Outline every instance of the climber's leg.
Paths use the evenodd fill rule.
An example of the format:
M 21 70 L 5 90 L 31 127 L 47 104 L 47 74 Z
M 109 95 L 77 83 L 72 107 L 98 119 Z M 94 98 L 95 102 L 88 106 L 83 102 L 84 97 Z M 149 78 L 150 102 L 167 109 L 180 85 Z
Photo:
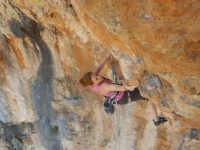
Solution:
M 149 101 L 149 105 L 150 105 L 153 118 L 154 125 L 157 126 L 167 121 L 168 120 L 164 117 L 158 116 L 158 115 L 156 107 L 153 103 Z
M 153 118 L 154 121 L 158 121 L 159 117 L 157 113 L 157 110 L 155 105 L 150 101 L 149 102 L 149 106 L 150 104 L 151 111 Z

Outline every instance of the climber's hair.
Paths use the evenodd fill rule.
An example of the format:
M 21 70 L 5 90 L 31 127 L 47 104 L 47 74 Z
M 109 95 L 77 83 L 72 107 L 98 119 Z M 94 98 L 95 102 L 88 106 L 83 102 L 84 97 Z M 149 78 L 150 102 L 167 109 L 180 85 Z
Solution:
M 91 79 L 92 72 L 88 72 L 84 74 L 84 75 L 79 81 L 81 84 L 82 85 L 85 87 L 86 86 L 93 85 L 92 78 Z

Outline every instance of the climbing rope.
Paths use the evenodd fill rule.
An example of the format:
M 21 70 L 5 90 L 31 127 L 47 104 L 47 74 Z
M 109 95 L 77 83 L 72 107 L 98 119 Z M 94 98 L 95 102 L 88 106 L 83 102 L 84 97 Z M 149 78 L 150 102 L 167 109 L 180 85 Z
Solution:
M 113 101 L 112 103 L 116 105 L 112 105 L 115 107 L 116 113 L 116 117 L 117 121 L 116 119 L 117 125 L 117 138 L 118 146 L 118 150 L 120 150 L 121 144 L 121 140 L 120 142 L 121 136 L 121 131 L 120 120 L 119 105 L 118 107 L 117 102 Z M 112 64 L 112 82 L 116 84 L 120 83 L 119 82 L 119 79 L 116 72 L 115 65 L 116 64 Z

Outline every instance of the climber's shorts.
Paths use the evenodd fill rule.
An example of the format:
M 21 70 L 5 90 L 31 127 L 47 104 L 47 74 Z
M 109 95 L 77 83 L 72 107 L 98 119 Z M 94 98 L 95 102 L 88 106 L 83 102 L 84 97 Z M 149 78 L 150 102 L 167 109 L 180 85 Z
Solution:
M 131 100 L 131 102 L 139 100 L 144 100 L 145 98 L 140 95 L 140 92 L 138 88 L 136 88 L 132 91 L 126 91 L 125 92 L 121 100 L 117 101 L 117 104 L 122 105 L 127 104 L 129 101 L 129 97 Z M 129 92 L 129 94 L 127 93 Z

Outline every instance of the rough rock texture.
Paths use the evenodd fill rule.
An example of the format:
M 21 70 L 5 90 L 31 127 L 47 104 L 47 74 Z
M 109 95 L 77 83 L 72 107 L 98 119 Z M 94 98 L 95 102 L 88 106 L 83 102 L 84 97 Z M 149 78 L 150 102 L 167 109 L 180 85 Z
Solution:
M 129 150 L 189 150 L 195 150 L 200 149 L 200 47 L 200 4 L 199 0 L 170 1 L 157 0 L 59 0 L 0 0 L 0 109 L 0 149 L 53 150 Z M 102 105 L 102 98 L 91 93 L 78 84 L 78 79 L 86 72 L 95 69 L 99 62 L 108 50 L 113 54 L 113 62 L 117 67 L 117 71 L 120 79 L 126 79 L 131 85 L 137 78 L 140 82 L 139 89 L 142 95 L 156 104 L 159 110 L 169 121 L 163 125 L 158 127 L 153 126 L 147 102 L 139 101 L 118 108 L 113 116 L 107 116 L 104 112 Z M 101 73 L 111 79 L 111 63 L 109 63 Z

